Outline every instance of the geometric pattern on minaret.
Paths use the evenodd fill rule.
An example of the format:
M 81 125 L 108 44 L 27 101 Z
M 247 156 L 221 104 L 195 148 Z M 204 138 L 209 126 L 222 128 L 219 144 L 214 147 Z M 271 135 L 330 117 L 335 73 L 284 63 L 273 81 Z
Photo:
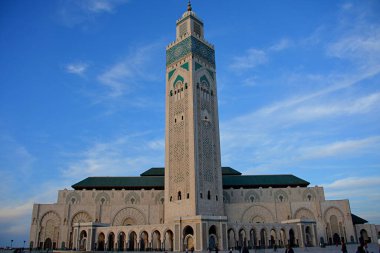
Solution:
M 165 222 L 169 222 L 180 216 L 213 215 L 224 216 L 220 146 L 218 108 L 215 66 L 215 55 L 214 46 L 204 40 L 204 30 L 203 21 L 192 11 L 190 3 L 188 9 L 176 23 L 176 40 L 166 47 L 166 94 L 165 181 Z

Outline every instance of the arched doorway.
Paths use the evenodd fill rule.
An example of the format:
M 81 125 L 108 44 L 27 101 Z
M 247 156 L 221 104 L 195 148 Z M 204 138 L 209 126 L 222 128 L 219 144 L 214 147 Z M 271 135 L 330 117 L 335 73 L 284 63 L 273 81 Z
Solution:
M 44 242 L 44 249 L 52 249 L 52 240 L 50 238 L 46 238 Z
M 295 246 L 295 235 L 293 229 L 290 229 L 289 232 L 289 245 L 293 246 L 291 247 Z
M 173 249 L 173 232 L 171 230 L 167 230 L 165 233 L 164 238 L 164 244 L 165 250 L 167 250 L 172 251 Z
M 148 233 L 145 231 L 143 231 L 140 235 L 140 251 L 145 251 L 149 245 L 148 244 Z
M 123 247 L 125 247 L 126 237 L 124 232 L 120 232 L 118 236 L 118 251 L 124 251 L 125 248 Z
M 246 233 L 244 229 L 240 229 L 239 234 L 239 236 L 238 247 L 241 248 L 244 246 L 246 246 Z
M 266 239 L 267 237 L 265 229 L 262 229 L 260 232 L 260 247 L 265 248 L 266 244 Z
M 215 225 L 212 225 L 209 229 L 209 238 L 208 247 L 211 251 L 212 250 L 216 249 L 217 245 L 217 240 L 216 229 Z
M 312 232 L 310 227 L 308 225 L 305 230 L 306 243 L 305 241 L 305 243 L 307 247 L 312 247 L 313 245 L 312 236 Z
M 333 243 L 336 244 L 340 244 L 340 238 L 339 234 L 335 233 L 334 232 L 333 239 Z
M 368 243 L 369 241 L 369 239 L 367 231 L 365 229 L 361 229 L 363 230 L 360 230 L 360 236 L 362 239 L 361 243 Z
M 161 237 L 159 231 L 158 232 L 157 230 L 153 232 L 152 237 L 152 246 L 153 250 L 160 251 L 161 249 Z
M 276 232 L 273 228 L 270 233 L 270 247 L 274 247 L 274 246 L 276 243 Z
M 115 236 L 113 232 L 112 232 L 108 235 L 108 239 L 107 243 L 108 247 L 108 251 L 112 251 L 114 250 Z
M 79 249 L 81 251 L 86 251 L 87 235 L 87 233 L 84 229 L 83 232 L 82 230 L 80 234 Z
M 280 247 L 284 247 L 287 242 L 286 233 L 284 229 L 281 229 L 280 232 L 280 240 L 279 245 Z
M 104 251 L 105 239 L 105 235 L 102 233 L 101 232 L 98 236 L 97 246 L 97 250 L 100 251 Z
M 229 229 L 228 232 L 228 247 L 229 249 L 233 248 L 233 250 L 236 246 L 235 235 L 235 233 L 233 229 Z
M 135 249 L 137 246 L 137 234 L 133 231 L 129 234 L 128 245 L 128 249 L 131 251 L 135 250 Z
M 192 250 L 190 249 L 194 248 L 194 244 L 193 235 L 194 235 L 193 228 L 190 226 L 186 226 L 183 231 L 184 237 L 183 246 L 184 244 L 184 249 Z
M 256 232 L 255 229 L 251 229 L 250 232 L 250 248 L 256 248 L 257 244 Z

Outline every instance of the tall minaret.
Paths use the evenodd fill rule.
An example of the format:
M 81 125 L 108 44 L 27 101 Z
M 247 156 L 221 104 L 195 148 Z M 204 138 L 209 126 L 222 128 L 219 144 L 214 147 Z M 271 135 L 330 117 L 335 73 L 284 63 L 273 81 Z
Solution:
M 176 23 L 176 40 L 166 47 L 166 144 L 165 167 L 165 222 L 171 222 L 179 217 L 200 216 L 224 216 L 219 131 L 217 93 L 215 69 L 215 54 L 213 45 L 205 41 L 203 22 L 193 11 L 189 2 L 187 10 Z

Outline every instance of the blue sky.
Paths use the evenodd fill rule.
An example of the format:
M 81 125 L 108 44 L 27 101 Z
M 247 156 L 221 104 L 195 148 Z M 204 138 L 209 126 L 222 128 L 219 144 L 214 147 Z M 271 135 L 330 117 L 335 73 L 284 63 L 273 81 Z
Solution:
M 175 22 L 186 9 L 186 1 L 172 0 L 162 1 L 122 0 L 10 1 L 0 2 L 0 203 L 0 247 L 9 245 L 11 238 L 19 246 L 29 239 L 30 218 L 33 203 L 54 203 L 58 189 L 64 189 L 89 176 L 120 176 L 137 175 L 151 167 L 164 165 L 164 132 L 165 46 L 175 39 Z M 222 164 L 236 169 L 246 174 L 294 174 L 315 185 L 324 186 L 327 199 L 350 199 L 352 212 L 374 223 L 380 224 L 380 94 L 380 1 L 286 1 L 207 1 L 193 0 L 193 9 L 205 22 L 205 38 L 216 47 L 216 57 L 222 156 Z

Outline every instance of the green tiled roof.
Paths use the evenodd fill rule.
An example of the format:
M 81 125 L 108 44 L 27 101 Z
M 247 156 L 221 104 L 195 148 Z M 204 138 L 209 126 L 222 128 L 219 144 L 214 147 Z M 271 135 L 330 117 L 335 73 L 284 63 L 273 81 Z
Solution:
M 71 186 L 76 190 L 87 189 L 96 189 L 100 190 L 121 189 L 164 189 L 164 177 L 156 177 L 147 176 L 143 177 L 89 177 Z
M 87 189 L 96 189 L 100 190 L 119 189 L 164 189 L 164 168 L 152 168 L 141 174 L 141 177 L 89 177 L 71 186 L 76 190 Z M 223 177 L 223 188 L 227 189 L 230 188 L 248 188 L 271 187 L 275 188 L 286 187 L 298 187 L 296 186 L 305 187 L 310 183 L 293 175 L 250 175 L 246 176 L 235 170 L 229 167 L 222 167 Z
M 222 167 L 222 173 L 223 177 L 225 175 L 242 175 L 242 173 L 230 167 Z
M 240 187 L 247 188 L 269 187 L 278 188 L 282 188 L 290 186 L 291 187 L 295 187 L 299 186 L 301 187 L 305 187 L 310 184 L 310 183 L 293 175 L 287 174 L 289 175 L 255 175 L 229 176 L 227 175 L 223 176 L 223 188 L 236 188 Z
M 140 174 L 140 176 L 164 176 L 165 173 L 164 168 L 165 167 L 156 167 L 152 168 Z
M 364 224 L 368 222 L 368 221 L 356 215 L 351 213 L 352 220 L 354 225 L 359 224 Z
M 164 176 L 165 172 L 164 167 L 154 167 L 140 174 L 140 176 L 144 176 L 142 177 L 149 176 Z M 243 174 L 230 167 L 222 167 L 222 174 L 225 175 L 240 175 Z

